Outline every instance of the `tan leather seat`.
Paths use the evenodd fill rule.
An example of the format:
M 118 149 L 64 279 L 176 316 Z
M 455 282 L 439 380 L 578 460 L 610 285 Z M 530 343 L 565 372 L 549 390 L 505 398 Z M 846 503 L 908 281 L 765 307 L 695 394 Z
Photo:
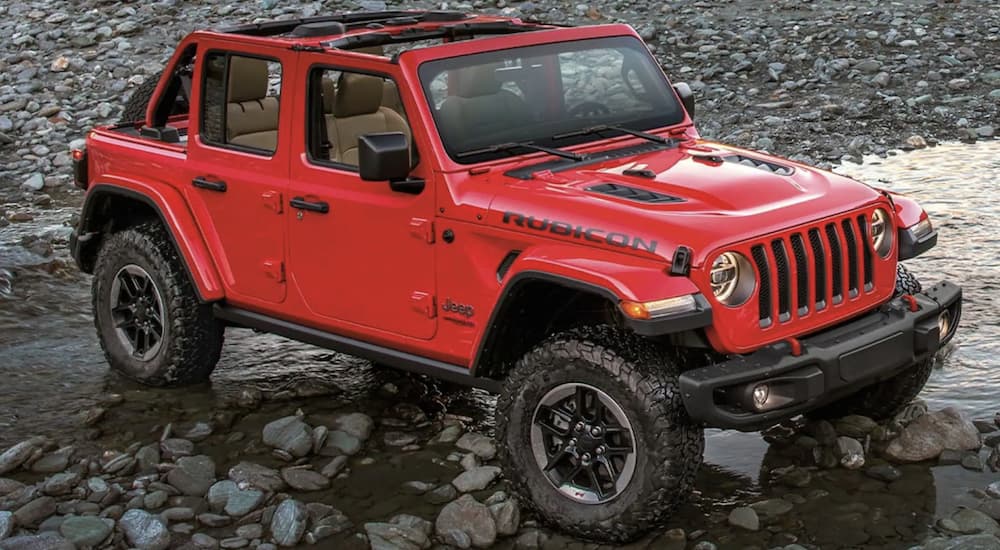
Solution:
M 408 141 L 411 136 L 410 128 L 404 118 L 394 111 L 381 105 L 382 101 L 383 80 L 378 77 L 353 73 L 342 73 L 337 84 L 332 117 L 327 119 L 327 132 L 332 146 L 331 159 L 350 165 L 358 165 L 358 138 L 362 135 L 370 133 L 393 132 L 403 132 Z
M 234 56 L 230 59 L 226 127 L 228 143 L 270 151 L 275 151 L 277 143 L 279 103 L 278 97 L 268 97 L 268 62 L 260 59 Z
M 531 121 L 532 117 L 529 107 L 519 96 L 508 90 L 502 88 L 502 83 L 496 76 L 497 65 L 491 64 L 461 70 L 454 74 L 456 78 L 453 87 L 449 84 L 453 94 L 445 98 L 439 109 L 439 116 L 443 132 L 449 137 L 449 141 L 460 143 L 476 136 L 485 136 L 495 132 L 515 128 Z
M 401 115 L 405 117 L 401 99 L 396 83 L 390 79 L 383 80 L 382 101 L 382 106 L 389 108 Z M 364 53 L 372 55 L 385 56 L 384 48 L 381 46 L 372 46 L 353 50 L 360 53 Z

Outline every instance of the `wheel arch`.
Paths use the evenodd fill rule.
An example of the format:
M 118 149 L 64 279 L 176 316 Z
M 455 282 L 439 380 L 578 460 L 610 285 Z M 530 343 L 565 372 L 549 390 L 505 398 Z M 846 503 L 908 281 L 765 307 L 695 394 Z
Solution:
M 587 324 L 604 323 L 625 327 L 643 336 L 654 337 L 694 331 L 711 323 L 711 310 L 693 282 L 686 278 L 669 276 L 661 262 L 636 261 L 631 257 L 582 259 L 577 248 L 570 251 L 540 250 L 528 256 L 521 254 L 503 278 L 504 284 L 477 345 L 472 370 L 473 376 L 497 379 L 502 378 L 519 357 L 553 333 Z M 689 316 L 675 321 L 639 321 L 626 318 L 621 312 L 619 305 L 623 300 L 650 301 L 695 293 L 699 308 L 696 318 Z M 598 269 L 615 260 L 616 271 Z
M 157 219 L 166 230 L 175 249 L 180 254 L 185 270 L 195 289 L 201 302 L 217 301 L 224 297 L 222 282 L 198 227 L 181 194 L 172 188 L 163 189 L 131 181 L 127 187 L 117 183 L 97 183 L 90 187 L 83 205 L 77 231 L 77 242 L 74 246 L 74 255 L 81 270 L 92 274 L 104 235 L 131 227 L 148 220 Z

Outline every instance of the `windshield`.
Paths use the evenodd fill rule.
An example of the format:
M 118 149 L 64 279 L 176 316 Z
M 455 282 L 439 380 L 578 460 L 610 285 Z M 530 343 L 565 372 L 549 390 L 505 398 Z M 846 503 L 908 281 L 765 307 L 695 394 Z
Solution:
M 510 155 L 511 147 L 465 155 L 460 153 L 486 149 L 493 145 L 526 142 L 541 146 L 559 147 L 601 138 L 597 133 L 582 133 L 570 139 L 555 139 L 560 135 L 601 125 L 613 125 L 635 130 L 646 130 L 675 124 L 683 121 L 683 111 L 662 72 L 641 41 L 633 37 L 610 37 L 525 47 L 432 61 L 421 65 L 419 75 L 448 155 L 458 162 L 468 164 Z M 515 149 L 514 153 L 526 153 L 528 149 Z

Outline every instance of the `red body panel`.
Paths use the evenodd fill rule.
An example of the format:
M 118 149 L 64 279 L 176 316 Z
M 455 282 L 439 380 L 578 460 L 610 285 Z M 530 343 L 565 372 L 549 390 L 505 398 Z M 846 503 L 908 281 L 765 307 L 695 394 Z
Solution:
M 552 158 L 540 153 L 473 165 L 457 165 L 444 151 L 416 73 L 420 65 L 428 60 L 527 45 L 605 36 L 637 36 L 627 25 L 611 25 L 522 33 L 406 51 L 395 60 L 349 51 L 292 51 L 290 44 L 318 45 L 322 40 L 195 33 L 180 46 L 198 42 L 199 54 L 211 47 L 272 57 L 284 64 L 277 152 L 269 158 L 206 146 L 200 139 L 193 109 L 186 147 L 168 146 L 105 129 L 92 133 L 88 143 L 93 181 L 124 186 L 149 195 L 166 214 L 205 300 L 224 299 L 233 305 L 444 362 L 470 366 L 507 283 L 520 272 L 548 272 L 606 289 L 622 300 L 649 301 L 701 292 L 710 299 L 715 323 L 706 333 L 718 352 L 744 353 L 776 341 L 809 333 L 873 308 L 891 296 L 896 256 L 874 262 L 874 287 L 834 307 L 761 328 L 754 295 L 744 306 L 729 308 L 712 300 L 707 268 L 719 252 L 733 249 L 750 255 L 750 246 L 834 219 L 890 204 L 879 191 L 847 178 L 766 155 L 699 140 L 690 118 L 655 133 L 684 137 L 682 146 L 520 180 L 504 173 Z M 413 174 L 428 183 L 418 196 L 394 192 L 386 184 L 361 181 L 357 173 L 310 163 L 305 151 L 306 74 L 316 63 L 387 75 L 396 81 L 421 159 Z M 680 203 L 645 204 L 590 192 L 587 187 L 608 181 L 679 197 Z M 792 175 L 782 175 L 715 158 L 738 154 L 791 167 Z M 693 250 L 691 277 L 669 276 L 670 260 L 680 245 Z M 642 143 L 637 137 L 597 140 L 572 149 L 586 152 Z M 329 214 L 302 212 L 287 205 L 292 196 L 329 202 Z M 898 197 L 895 204 L 900 223 L 911 225 L 924 214 L 913 202 Z M 191 187 L 194 176 L 226 181 L 229 188 L 224 195 Z M 512 250 L 521 252 L 502 280 L 497 279 L 497 267 Z M 622 175 L 626 169 L 640 167 L 656 174 L 652 179 Z M 192 105 L 199 105 L 201 79 L 195 78 Z M 468 315 L 442 306 L 460 303 Z M 455 238 L 444 243 L 446 230 Z

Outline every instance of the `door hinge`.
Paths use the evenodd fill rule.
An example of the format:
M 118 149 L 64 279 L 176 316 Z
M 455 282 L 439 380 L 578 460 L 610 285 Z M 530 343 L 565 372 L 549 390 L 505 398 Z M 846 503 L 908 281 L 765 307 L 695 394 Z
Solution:
M 263 269 L 266 275 L 277 283 L 284 283 L 285 279 L 285 271 L 284 262 L 269 259 L 263 261 Z
M 282 213 L 283 209 L 282 200 L 282 193 L 275 191 L 269 191 L 262 193 L 261 197 L 266 207 L 278 214 Z
M 435 240 L 434 222 L 421 218 L 411 218 L 410 225 L 411 235 L 419 239 L 423 240 L 429 244 L 433 244 Z
M 429 318 L 435 318 L 437 313 L 435 296 L 425 292 L 415 291 L 411 295 L 411 300 L 413 303 L 413 309 L 425 315 Z

